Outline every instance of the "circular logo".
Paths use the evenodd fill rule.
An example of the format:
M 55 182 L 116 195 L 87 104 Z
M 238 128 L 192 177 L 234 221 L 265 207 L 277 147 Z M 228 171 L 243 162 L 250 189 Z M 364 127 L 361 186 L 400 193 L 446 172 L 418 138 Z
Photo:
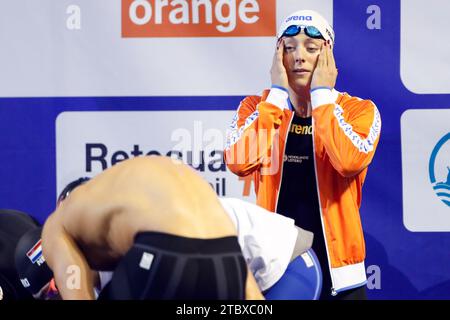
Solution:
M 431 154 L 429 162 L 429 177 L 434 191 L 439 199 L 448 206 L 450 207 L 450 133 L 448 133 L 440 139 L 434 148 Z

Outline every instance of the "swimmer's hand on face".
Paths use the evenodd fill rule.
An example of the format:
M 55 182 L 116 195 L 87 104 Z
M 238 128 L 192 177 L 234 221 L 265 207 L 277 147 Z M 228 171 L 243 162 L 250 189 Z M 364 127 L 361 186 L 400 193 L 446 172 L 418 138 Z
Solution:
M 324 42 L 321 48 L 321 53 L 319 54 L 315 69 L 312 76 L 311 85 L 311 91 L 315 88 L 321 87 L 325 87 L 334 88 L 338 72 L 336 66 L 333 53 L 331 49 L 329 42 Z
M 277 45 L 272 64 L 271 71 L 271 76 L 272 86 L 280 86 L 287 89 L 289 84 L 288 83 L 288 78 L 287 73 L 285 67 L 283 63 L 284 47 L 284 39 L 282 38 L 277 41 Z

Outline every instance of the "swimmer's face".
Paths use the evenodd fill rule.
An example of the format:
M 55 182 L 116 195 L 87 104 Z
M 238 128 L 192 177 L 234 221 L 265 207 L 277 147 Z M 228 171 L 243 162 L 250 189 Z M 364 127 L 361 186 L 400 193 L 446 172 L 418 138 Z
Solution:
M 286 69 L 287 74 L 290 87 L 294 89 L 302 89 L 310 87 L 312 77 L 324 40 L 311 38 L 302 32 L 297 35 L 290 37 L 284 37 L 284 46 L 283 63 Z

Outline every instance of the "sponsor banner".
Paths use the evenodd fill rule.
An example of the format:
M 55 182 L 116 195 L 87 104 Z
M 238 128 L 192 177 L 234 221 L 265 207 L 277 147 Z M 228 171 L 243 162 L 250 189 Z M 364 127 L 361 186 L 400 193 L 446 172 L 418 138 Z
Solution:
M 0 51 L 0 61 L 4 61 L 0 75 L 0 97 L 76 97 L 121 96 L 228 96 L 258 94 L 265 88 L 270 87 L 270 69 L 276 43 L 275 31 L 283 18 L 301 7 L 307 7 L 319 11 L 332 23 L 333 13 L 333 0 L 327 0 L 275 0 L 141 0 L 137 1 L 113 0 L 39 0 L 0 1 L 0 42 L 5 44 Z
M 71 181 L 84 176 L 92 177 L 113 165 L 128 158 L 147 155 L 162 155 L 169 156 L 179 159 L 195 168 L 215 190 L 218 196 L 235 197 L 254 202 L 254 187 L 251 178 L 240 178 L 229 171 L 223 161 L 223 153 L 225 141 L 224 133 L 228 125 L 227 121 L 233 117 L 234 111 L 191 111 L 177 112 L 176 117 L 174 112 L 156 111 L 145 111 L 141 112 L 65 112 L 60 114 L 56 121 L 57 194 Z
M 401 52 L 400 61 L 402 82 L 408 90 L 418 94 L 446 94 L 450 93 L 450 70 L 448 62 L 448 58 L 450 55 L 450 41 L 444 41 L 439 44 L 439 49 L 432 53 L 432 58 L 420 63 L 421 57 L 428 57 L 430 54 L 430 48 L 425 42 L 434 39 L 448 39 L 448 31 L 450 28 L 450 21 L 447 14 L 450 10 L 450 2 L 443 0 L 430 0 L 425 2 L 421 0 L 401 0 Z
M 401 133 L 403 188 L 403 219 L 405 227 L 410 231 L 437 232 L 450 232 L 450 129 L 449 124 L 450 110 L 408 110 L 401 116 Z
M 276 0 L 174 0 L 170 1 L 150 0 L 122 0 L 122 37 L 129 37 L 239 37 L 262 36 L 276 36 Z

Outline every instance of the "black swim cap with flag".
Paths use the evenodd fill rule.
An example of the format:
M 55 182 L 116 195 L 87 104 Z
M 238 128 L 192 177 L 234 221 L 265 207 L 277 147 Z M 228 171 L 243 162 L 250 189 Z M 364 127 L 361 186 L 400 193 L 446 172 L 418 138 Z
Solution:
M 34 295 L 38 294 L 44 286 L 46 286 L 53 278 L 53 274 L 48 266 L 42 253 L 42 242 L 41 237 L 42 231 L 42 227 L 36 227 L 24 234 L 20 239 L 16 247 L 14 257 L 16 269 L 20 279 L 20 281 L 25 288 Z M 76 188 L 89 180 L 87 177 L 83 177 L 69 183 L 58 196 L 58 204 L 66 199 L 71 192 Z
M 16 247 L 15 254 L 15 264 L 21 282 L 24 287 L 34 295 L 38 293 L 46 285 L 50 282 L 53 277 L 53 273 L 48 266 L 42 253 L 42 242 L 41 237 L 42 231 L 42 227 L 38 227 L 27 232 L 21 237 Z
M 0 286 L 3 294 L 0 300 L 25 300 L 32 299 L 31 293 L 23 287 L 18 277 L 14 259 L 16 246 L 22 236 L 27 232 L 40 226 L 39 222 L 27 213 L 11 209 L 0 209 Z

